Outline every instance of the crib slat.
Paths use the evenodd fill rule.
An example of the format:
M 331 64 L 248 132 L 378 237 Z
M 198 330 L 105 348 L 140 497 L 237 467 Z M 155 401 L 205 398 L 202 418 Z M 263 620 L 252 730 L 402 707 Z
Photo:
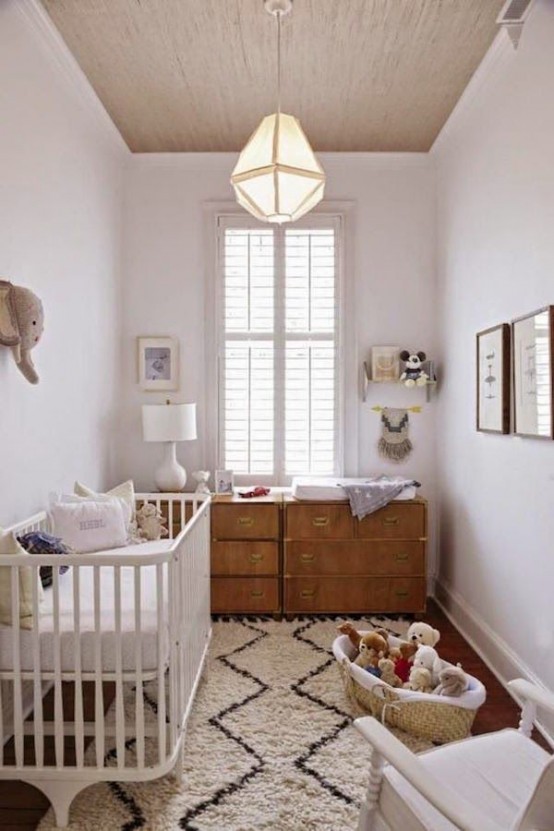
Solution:
M 42 768 L 44 764 L 44 732 L 43 709 L 40 646 L 40 618 L 38 592 L 40 577 L 38 566 L 33 572 L 32 593 L 32 607 L 33 617 L 32 634 L 33 656 L 33 687 L 34 709 L 34 737 L 35 763 L 37 767 Z
M 60 612 L 59 583 L 59 569 L 55 567 L 52 569 L 53 583 L 53 629 L 54 651 L 54 714 L 55 736 L 55 751 L 56 767 L 61 768 L 64 764 L 64 744 L 63 709 L 61 666 Z
M 176 685 L 177 673 L 177 646 L 179 634 L 178 621 L 178 617 L 176 607 L 176 592 L 178 554 L 175 554 L 169 564 L 168 606 L 169 608 L 169 716 L 170 754 L 175 747 L 176 737 L 177 683 Z
M 3 716 L 4 710 L 3 693 L 4 683 L 8 684 L 9 682 L 0 681 L 0 768 L 4 763 L 4 743 L 5 739 L 4 732 Z
M 144 712 L 144 705 L 142 671 L 142 643 L 141 620 L 141 568 L 138 566 L 134 566 L 134 581 L 135 641 L 136 694 L 135 699 L 135 721 L 137 764 L 138 770 L 143 770 L 145 761 L 144 755 L 145 751 Z
M 19 581 L 19 569 L 16 565 L 11 570 L 11 596 L 12 630 L 13 668 L 14 673 L 13 694 L 13 714 L 14 720 L 13 724 L 14 736 L 16 765 L 19 767 L 23 766 L 24 760 L 23 729 L 21 673 L 20 646 L 20 604 Z
M 180 503 L 180 526 L 179 531 L 181 532 L 184 528 L 186 523 L 185 500 L 181 498 Z
M 125 719 L 123 697 L 122 649 L 121 620 L 121 566 L 114 566 L 115 624 L 116 659 L 115 665 L 116 677 L 116 705 L 115 709 L 116 725 L 116 743 L 117 765 L 120 769 L 124 767 L 125 761 Z
M 174 535 L 173 524 L 173 513 L 174 503 L 171 497 L 168 500 L 168 535 L 169 539 L 173 539 Z
M 73 611 L 75 683 L 75 695 L 74 710 L 75 732 L 76 763 L 78 768 L 82 768 L 84 764 L 84 723 L 83 700 L 81 645 L 80 614 L 80 566 L 74 566 L 72 570 L 73 584 Z
M 157 594 L 157 656 L 158 700 L 158 741 L 159 761 L 161 765 L 165 761 L 166 753 L 166 706 L 165 683 L 164 642 L 165 640 L 164 605 L 164 588 L 163 584 L 164 576 L 164 566 L 160 564 L 156 566 Z
M 100 616 L 100 566 L 93 566 L 94 572 L 94 643 L 95 665 L 95 717 L 96 739 L 96 762 L 97 768 L 104 768 L 105 743 L 104 708 L 103 696 L 102 663 L 101 625 Z

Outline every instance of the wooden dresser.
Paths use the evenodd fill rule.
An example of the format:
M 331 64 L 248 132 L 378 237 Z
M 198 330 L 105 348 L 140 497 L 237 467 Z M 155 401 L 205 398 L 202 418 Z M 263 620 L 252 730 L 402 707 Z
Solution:
M 212 541 L 211 546 L 211 592 L 213 613 L 224 613 L 277 614 L 281 612 L 281 584 L 282 496 L 278 495 L 253 499 L 243 499 L 237 496 L 230 497 L 214 496 L 211 512 Z
M 297 614 L 324 613 L 348 614 L 373 612 L 418 613 L 425 611 L 426 591 L 427 504 L 425 500 L 395 502 L 360 521 L 352 517 L 348 503 L 303 501 L 277 494 L 260 499 L 244 500 L 239 497 L 215 497 L 212 509 L 212 612 L 217 613 L 283 613 L 290 617 Z
M 352 517 L 349 505 L 343 502 L 301 502 L 286 497 L 285 504 L 284 553 L 284 614 L 309 613 L 424 612 L 426 602 L 427 505 L 425 501 L 394 502 L 360 521 Z

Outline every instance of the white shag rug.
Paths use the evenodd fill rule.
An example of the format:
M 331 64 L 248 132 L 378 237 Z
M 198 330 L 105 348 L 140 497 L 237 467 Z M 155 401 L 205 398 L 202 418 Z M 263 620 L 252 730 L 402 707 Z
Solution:
M 184 777 L 182 784 L 170 777 L 147 783 L 113 783 L 92 785 L 80 794 L 71 805 L 70 831 L 120 831 L 181 829 L 203 831 L 343 831 L 356 828 L 360 802 L 367 779 L 369 748 L 350 722 L 361 713 L 345 695 L 331 648 L 338 620 L 309 618 L 291 621 L 236 619 L 215 621 L 207 676 L 200 686 L 187 729 Z M 396 634 L 405 634 L 408 623 L 381 617 L 356 622 L 360 629 L 384 626 Z M 396 732 L 415 752 L 431 747 L 428 742 Z M 40 831 L 56 828 L 51 808 L 40 824 Z M 152 687 L 145 696 L 146 704 L 155 708 Z M 127 742 L 128 753 L 134 753 L 134 740 Z

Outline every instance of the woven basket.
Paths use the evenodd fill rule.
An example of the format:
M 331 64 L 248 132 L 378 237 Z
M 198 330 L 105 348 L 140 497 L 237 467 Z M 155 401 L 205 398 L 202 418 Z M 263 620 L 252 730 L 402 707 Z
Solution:
M 346 692 L 365 712 L 379 718 L 382 722 L 438 744 L 460 740 L 468 736 L 479 707 L 484 702 L 486 695 L 483 685 L 476 679 L 470 677 L 470 691 L 457 698 L 410 692 L 406 690 L 398 691 L 351 663 L 349 655 L 345 654 L 345 641 L 343 636 L 335 641 L 333 647 Z

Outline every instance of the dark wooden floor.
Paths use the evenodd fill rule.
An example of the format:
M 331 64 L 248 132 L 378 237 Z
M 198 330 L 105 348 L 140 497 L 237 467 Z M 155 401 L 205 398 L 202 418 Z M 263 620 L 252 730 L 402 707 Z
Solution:
M 427 614 L 423 619 L 441 631 L 440 651 L 441 657 L 453 663 L 460 662 L 466 671 L 482 680 L 487 690 L 487 702 L 481 707 L 474 724 L 473 733 L 485 733 L 508 727 L 516 727 L 518 723 L 518 710 L 514 702 L 487 667 L 452 625 L 434 602 L 430 600 Z M 50 805 L 45 797 L 31 786 L 12 781 L 0 781 L 0 830 L 5 831 L 33 831 Z M 92 693 L 88 697 L 88 706 L 93 705 Z M 71 693 L 69 688 L 67 701 L 71 702 Z M 111 700 L 109 692 L 106 698 L 106 705 Z M 6 755 L 9 759 L 10 748 L 8 744 Z M 540 744 L 544 742 L 538 737 Z

